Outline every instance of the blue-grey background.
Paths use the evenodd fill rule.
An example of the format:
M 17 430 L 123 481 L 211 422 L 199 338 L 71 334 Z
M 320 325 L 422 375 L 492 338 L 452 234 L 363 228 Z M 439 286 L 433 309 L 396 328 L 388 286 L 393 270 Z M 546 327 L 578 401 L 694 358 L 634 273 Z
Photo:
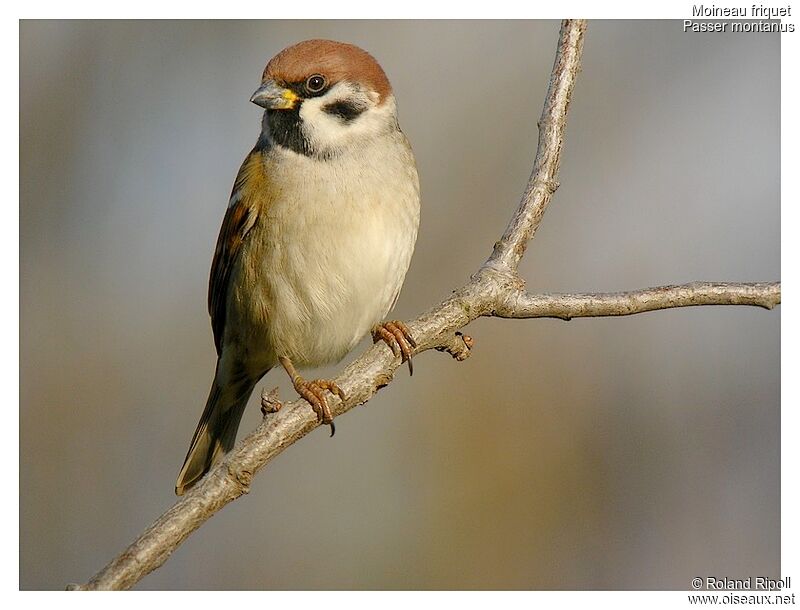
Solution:
M 260 110 L 247 101 L 268 58 L 290 43 L 318 36 L 361 44 L 378 58 L 395 86 L 401 121 L 417 156 L 424 198 L 418 246 L 395 314 L 408 319 L 444 297 L 482 263 L 508 220 L 529 175 L 559 23 L 520 21 L 23 22 L 20 27 L 21 250 L 20 587 L 54 589 L 89 578 L 174 501 L 173 483 L 206 397 L 215 359 L 206 305 L 207 278 L 213 247 L 235 172 L 258 134 Z M 255 481 L 250 495 L 223 509 L 138 587 L 145 589 L 408 589 L 500 588 L 549 589 L 688 588 L 692 576 L 779 576 L 779 310 L 704 308 L 656 312 L 623 319 L 502 321 L 482 319 L 468 329 L 478 344 L 464 364 L 432 351 L 418 358 L 412 380 L 403 369 L 389 388 L 339 420 L 335 440 L 319 429 L 275 460 Z M 558 191 L 521 269 L 533 291 L 603 291 L 699 280 L 758 281 L 779 280 L 779 36 L 767 34 L 683 34 L 680 22 L 590 22 L 583 66 L 572 102 Z M 273 372 L 263 383 L 291 394 L 283 374 Z M 253 403 L 241 429 L 255 427 L 260 413 Z

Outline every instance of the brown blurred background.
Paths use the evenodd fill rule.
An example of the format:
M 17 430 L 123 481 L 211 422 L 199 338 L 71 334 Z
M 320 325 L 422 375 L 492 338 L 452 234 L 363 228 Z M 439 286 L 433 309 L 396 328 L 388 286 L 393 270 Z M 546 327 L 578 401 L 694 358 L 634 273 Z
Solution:
M 25 22 L 20 25 L 21 225 L 20 587 L 58 589 L 91 576 L 174 502 L 173 484 L 212 381 L 214 350 L 206 307 L 206 283 L 213 247 L 236 170 L 258 134 L 260 111 L 247 101 L 269 57 L 301 38 L 327 37 L 356 43 L 374 53 L 394 83 L 402 125 L 416 152 L 423 194 L 423 216 L 417 249 L 395 314 L 408 319 L 443 298 L 482 263 L 516 205 L 530 171 L 559 23 L 522 21 Z M 688 588 L 692 576 L 779 576 L 779 312 L 748 308 L 701 308 L 658 312 L 619 319 L 479 321 L 469 328 L 478 346 L 464 364 L 434 352 L 418 357 L 413 380 L 404 372 L 371 402 L 339 419 L 335 440 L 320 429 L 280 456 L 255 481 L 251 494 L 224 509 L 186 542 L 162 568 L 139 583 L 141 589 L 439 589 L 443 588 L 608 589 Z M 572 103 L 558 191 L 521 269 L 533 291 L 603 291 L 699 280 L 756 281 L 779 280 L 779 37 L 771 34 L 684 34 L 680 22 L 590 22 L 583 66 Z M 285 376 L 273 373 L 262 383 L 291 395 Z M 254 399 L 241 430 L 253 429 L 260 416 Z

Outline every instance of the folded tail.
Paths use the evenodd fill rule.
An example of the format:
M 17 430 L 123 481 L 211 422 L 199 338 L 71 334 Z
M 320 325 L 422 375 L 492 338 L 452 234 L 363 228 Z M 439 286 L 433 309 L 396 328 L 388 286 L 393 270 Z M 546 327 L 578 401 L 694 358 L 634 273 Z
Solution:
M 181 495 L 199 481 L 223 455 L 233 448 L 241 418 L 256 382 L 246 379 L 242 379 L 235 382 L 221 382 L 218 371 L 211 389 L 206 406 L 192 440 L 183 465 L 177 479 L 175 490 L 177 495 Z

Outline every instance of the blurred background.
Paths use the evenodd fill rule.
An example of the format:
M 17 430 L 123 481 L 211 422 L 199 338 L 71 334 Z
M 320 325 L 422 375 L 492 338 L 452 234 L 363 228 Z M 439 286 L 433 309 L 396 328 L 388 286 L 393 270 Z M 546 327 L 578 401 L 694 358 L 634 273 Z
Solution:
M 23 21 L 20 26 L 21 224 L 20 587 L 53 590 L 88 579 L 175 501 L 173 485 L 206 398 L 216 360 L 205 300 L 212 251 L 236 171 L 258 135 L 261 110 L 248 102 L 268 58 L 292 42 L 316 36 L 350 41 L 374 53 L 394 84 L 403 128 L 416 151 L 423 197 L 423 218 L 416 250 L 395 317 L 412 318 L 459 286 L 485 260 L 516 205 L 530 172 L 559 25 L 550 21 L 403 21 L 69 22 Z M 336 438 L 320 428 L 284 453 L 256 478 L 251 493 L 214 516 L 138 589 L 687 589 L 693 576 L 779 576 L 779 310 L 718 307 L 664 311 L 616 319 L 479 321 L 468 328 L 477 345 L 465 363 L 431 351 L 417 358 L 413 380 L 402 368 L 391 386 L 338 420 Z M 583 64 L 570 109 L 559 188 L 521 268 L 532 291 L 612 291 L 696 280 L 770 281 L 779 279 L 779 37 L 771 34 L 684 34 L 680 22 L 597 21 L 589 24 Z M 293 394 L 284 374 L 272 373 L 258 387 L 279 385 L 284 399 Z M 261 416 L 254 397 L 239 435 L 257 425 Z M 330 376 L 358 355 L 359 347 L 339 366 L 317 372 Z

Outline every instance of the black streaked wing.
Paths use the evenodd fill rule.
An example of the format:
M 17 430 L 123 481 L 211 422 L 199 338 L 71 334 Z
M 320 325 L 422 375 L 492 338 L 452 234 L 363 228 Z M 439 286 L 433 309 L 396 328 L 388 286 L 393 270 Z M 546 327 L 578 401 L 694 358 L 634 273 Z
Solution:
M 221 355 L 226 317 L 227 298 L 231 276 L 247 234 L 255 224 L 260 210 L 259 204 L 266 184 L 262 155 L 259 150 L 253 150 L 244 161 L 236 178 L 227 210 L 219 234 L 213 259 L 209 282 L 208 305 L 217 353 Z

